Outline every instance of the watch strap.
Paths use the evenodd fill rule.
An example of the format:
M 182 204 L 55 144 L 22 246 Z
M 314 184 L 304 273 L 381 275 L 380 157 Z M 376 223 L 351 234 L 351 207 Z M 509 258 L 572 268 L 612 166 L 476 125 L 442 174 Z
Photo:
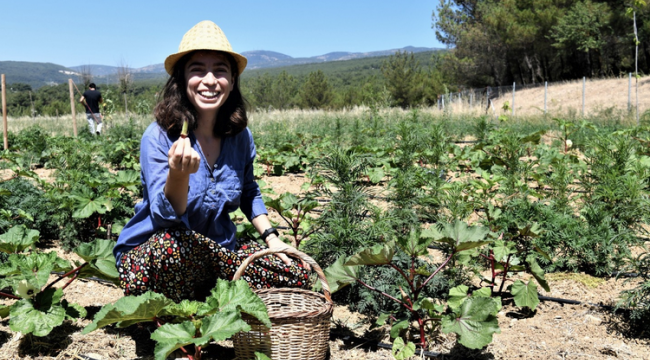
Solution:
M 261 239 L 265 242 L 269 235 L 274 234 L 279 237 L 279 233 L 278 230 L 272 227 L 267 229 L 261 234 Z

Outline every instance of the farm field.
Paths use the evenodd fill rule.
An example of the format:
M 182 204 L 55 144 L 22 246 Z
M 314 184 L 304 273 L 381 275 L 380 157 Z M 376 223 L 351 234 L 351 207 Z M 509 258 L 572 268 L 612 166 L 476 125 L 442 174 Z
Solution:
M 485 117 L 446 114 L 426 109 L 407 111 L 376 108 L 358 109 L 343 113 L 311 112 L 253 113 L 250 123 L 259 152 L 255 171 L 273 219 L 281 229 L 284 238 L 315 258 L 326 270 L 330 284 L 337 289 L 330 345 L 332 359 L 364 359 L 409 358 L 409 347 L 417 345 L 443 359 L 514 359 L 648 359 L 650 344 L 645 320 L 649 313 L 647 228 L 650 205 L 650 128 L 629 126 L 630 118 L 514 118 L 501 123 Z M 15 271 L 20 259 L 54 251 L 60 258 L 78 265 L 88 261 L 88 270 L 63 290 L 63 299 L 84 309 L 38 336 L 28 333 L 40 330 L 19 326 L 17 306 L 5 307 L 18 303 L 28 305 L 32 299 L 0 299 L 0 359 L 154 359 L 156 342 L 149 337 L 157 328 L 146 322 L 119 329 L 113 324 L 82 335 L 102 307 L 124 297 L 115 285 L 86 279 L 95 275 L 111 281 L 110 257 L 104 250 L 129 217 L 139 194 L 138 140 L 147 118 L 115 123 L 102 138 L 93 137 L 82 127 L 78 139 L 63 136 L 69 129 L 29 125 L 10 131 L 10 150 L 2 152 L 0 251 L 13 254 L 0 267 L 3 287 L 13 294 L 28 276 Z M 204 348 L 203 359 L 235 359 L 230 341 L 219 341 Z M 31 248 L 26 236 L 10 232 L 22 227 L 38 231 L 38 242 Z M 257 237 L 238 213 L 234 215 L 241 237 Z M 43 292 L 58 276 L 40 277 L 37 288 Z M 405 349 L 402 355 L 376 346 L 377 341 Z M 584 304 L 562 304 L 543 297 L 577 300 Z M 472 322 L 473 329 L 465 332 L 459 319 Z

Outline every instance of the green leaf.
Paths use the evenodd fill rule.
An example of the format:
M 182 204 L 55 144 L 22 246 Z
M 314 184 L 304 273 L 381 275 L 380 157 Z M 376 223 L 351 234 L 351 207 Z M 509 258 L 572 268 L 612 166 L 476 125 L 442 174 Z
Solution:
M 410 256 L 415 257 L 426 255 L 428 255 L 428 247 L 433 241 L 433 239 L 426 237 L 421 236 L 421 232 L 416 228 L 412 228 L 409 233 L 408 237 L 402 237 L 398 238 L 397 244 L 404 252 Z
M 435 241 L 444 242 L 449 244 L 454 247 L 456 252 L 462 251 L 482 246 L 491 242 L 485 238 L 489 233 L 489 229 L 481 226 L 468 226 L 464 221 L 457 221 L 453 224 L 445 224 L 442 226 L 442 230 L 435 229 L 432 231 L 432 235 Z
M 408 328 L 409 326 L 409 321 L 408 319 L 405 319 L 398 321 L 393 324 L 390 331 L 390 336 L 391 338 L 395 338 L 399 337 L 399 333 L 403 330 Z
M 407 359 L 414 355 L 415 355 L 415 344 L 411 342 L 404 343 L 404 341 L 401 337 L 397 337 L 393 343 L 392 353 L 393 357 L 397 360 L 402 360 Z
M 28 229 L 23 225 L 19 225 L 11 228 L 5 233 L 0 236 L 0 252 L 3 252 L 11 254 L 15 253 L 19 253 L 23 251 L 39 240 L 40 231 Z
M 514 247 L 515 243 L 511 241 L 507 242 L 503 240 L 496 240 L 490 248 L 493 250 L 495 260 L 498 262 L 505 261 L 510 254 L 515 254 L 516 250 Z
M 255 352 L 255 360 L 271 360 L 271 358 L 270 358 L 264 354 L 259 352 Z
M 117 327 L 125 327 L 135 323 L 151 321 L 162 313 L 164 308 L 175 303 L 163 295 L 149 291 L 144 294 L 137 296 L 127 296 L 119 299 L 113 304 L 106 304 L 95 316 L 93 322 L 84 328 L 81 334 L 87 334 L 99 328 L 115 323 L 119 323 Z
M 51 271 L 66 271 L 71 269 L 69 262 L 63 259 L 59 258 L 54 251 L 49 253 L 33 253 L 28 256 L 21 254 L 13 254 L 9 255 L 7 262 L 0 265 L 0 275 L 6 276 L 4 283 L 16 288 L 19 281 L 25 280 L 39 289 L 43 288 L 47 284 Z
M 395 242 L 391 242 L 386 244 L 379 244 L 364 250 L 350 257 L 344 265 L 348 266 L 363 265 L 385 265 L 390 263 L 395 253 Z
M 228 312 L 220 312 L 212 316 L 203 319 L 201 329 L 202 337 L 196 340 L 202 341 L 196 343 L 200 345 L 208 343 L 211 339 L 217 342 L 222 341 L 229 338 L 240 331 L 246 332 L 251 330 L 251 328 L 241 317 L 239 312 L 230 311 Z
M 386 322 L 390 317 L 391 314 L 387 313 L 383 313 L 379 315 L 379 316 L 376 320 L 371 326 L 370 329 L 372 329 L 384 326 Z
M 85 243 L 77 247 L 74 251 L 78 255 L 89 264 L 82 269 L 79 274 L 79 278 L 85 278 L 93 276 L 117 283 L 119 280 L 119 275 L 115 263 L 116 263 L 115 258 L 112 252 L 116 242 L 111 240 L 97 239 L 90 243 Z M 77 266 L 82 265 L 77 262 Z
M 531 273 L 538 283 L 545 291 L 550 292 L 550 288 L 547 281 L 545 279 L 545 274 L 543 269 L 539 265 L 533 256 L 528 256 L 526 260 L 530 267 Z
M 367 174 L 370 181 L 374 184 L 376 184 L 382 181 L 382 180 L 385 176 L 385 174 L 382 168 L 371 168 L 365 173 Z
M 349 266 L 343 265 L 346 261 L 345 257 L 343 256 L 323 271 L 325 275 L 330 288 L 331 293 L 334 293 L 339 290 L 348 285 L 356 282 L 359 277 L 359 266 Z
M 490 288 L 488 287 L 483 287 L 473 292 L 472 295 L 474 297 L 490 297 L 492 296 L 492 292 Z
M 447 302 L 448 306 L 455 311 L 459 308 L 463 301 L 468 298 L 468 292 L 469 288 L 465 285 L 460 285 L 453 288 L 449 290 L 449 296 Z
M 102 196 L 93 199 L 93 198 L 84 197 L 77 195 L 70 195 L 77 203 L 75 210 L 72 215 L 73 218 L 87 218 L 93 215 L 94 213 L 103 214 L 112 209 L 112 203 L 110 199 Z
M 245 280 L 230 281 L 218 279 L 217 284 L 212 290 L 210 295 L 205 302 L 211 309 L 205 307 L 199 310 L 198 314 L 203 315 L 209 315 L 217 312 L 242 311 L 256 318 L 265 325 L 270 328 L 271 324 L 267 311 L 266 305 L 250 288 L 248 284 Z
M 517 280 L 510 286 L 511 292 L 514 297 L 514 301 L 517 306 L 522 307 L 528 307 L 533 311 L 539 303 L 537 288 L 536 284 L 532 281 L 529 281 L 527 285 L 521 280 Z
M 65 318 L 69 320 L 75 320 L 79 318 L 85 318 L 87 315 L 87 310 L 83 306 L 73 303 L 68 303 L 65 299 L 60 302 L 65 311 Z
M 11 306 L 8 306 L 0 305 L 0 318 L 6 318 L 10 313 Z
M 453 332 L 459 335 L 458 342 L 467 347 L 473 349 L 480 349 L 492 342 L 493 333 L 500 333 L 496 314 L 499 308 L 499 304 L 491 298 L 479 297 L 466 299 L 458 311 L 444 317 L 441 323 L 443 332 L 448 333 Z
M 65 317 L 65 310 L 59 303 L 63 290 L 50 288 L 38 294 L 33 302 L 25 299 L 19 300 L 11 306 L 10 313 L 11 318 L 9 323 L 11 330 L 25 334 L 31 333 L 36 336 L 46 336 L 57 326 L 61 325 Z M 33 305 L 38 303 L 38 307 Z
M 191 301 L 186 299 L 177 304 L 175 303 L 166 307 L 161 310 L 160 316 L 168 316 L 189 317 L 197 313 L 203 304 L 204 303 L 196 301 Z
M 195 343 L 194 337 L 196 333 L 195 325 L 191 321 L 186 321 L 179 324 L 166 324 L 160 327 L 151 334 L 151 339 L 157 342 L 154 351 L 155 359 L 160 360 L 164 360 L 175 350 L 180 348 L 180 347 Z

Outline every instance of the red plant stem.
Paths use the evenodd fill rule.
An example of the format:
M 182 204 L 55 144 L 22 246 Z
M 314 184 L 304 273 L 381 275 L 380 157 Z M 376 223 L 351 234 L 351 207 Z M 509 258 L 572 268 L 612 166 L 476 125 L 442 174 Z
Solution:
M 422 349 L 426 349 L 426 341 L 424 327 L 424 323 L 422 319 L 417 312 L 415 312 L 420 330 L 420 334 L 421 338 L 420 344 Z
M 79 273 L 80 272 L 76 272 L 74 276 L 62 287 L 62 291 L 63 290 L 66 288 L 78 277 Z
M 396 298 L 367 284 L 362 281 L 358 279 L 356 279 L 356 281 L 365 287 L 372 291 L 373 291 L 377 292 L 390 299 L 398 303 L 410 311 L 413 311 L 412 307 Z
M 0 296 L 1 296 L 13 299 L 22 299 L 18 296 L 16 296 L 14 295 L 1 292 L 0 291 Z
M 495 264 L 495 260 L 493 250 L 489 250 L 491 265 L 492 279 L 492 283 L 490 287 L 492 293 L 494 292 L 494 288 L 496 279 Z
M 507 259 L 506 262 L 503 273 L 503 277 L 502 282 L 499 289 L 499 294 L 502 294 L 503 287 L 506 281 L 508 270 L 510 266 L 510 259 L 512 254 L 509 254 Z
M 420 292 L 435 275 L 446 266 L 448 262 L 452 259 L 456 252 L 452 252 L 452 253 L 435 271 L 426 279 L 422 285 L 416 289 L 414 293 L 414 297 L 417 299 Z
M 74 269 L 67 273 L 62 275 L 56 280 L 46 286 L 43 290 L 43 291 L 50 288 L 55 284 L 62 280 L 63 279 L 76 272 L 80 271 L 83 267 L 87 265 L 89 263 L 85 262 L 87 263 L 84 263 L 80 266 L 78 268 Z
M 401 269 L 392 263 L 388 264 L 388 265 L 399 272 L 407 282 L 412 293 L 414 292 L 414 289 L 412 281 L 407 276 Z
M 197 360 L 201 359 L 201 346 L 198 346 L 198 344 L 195 348 L 195 355 L 194 355 Z

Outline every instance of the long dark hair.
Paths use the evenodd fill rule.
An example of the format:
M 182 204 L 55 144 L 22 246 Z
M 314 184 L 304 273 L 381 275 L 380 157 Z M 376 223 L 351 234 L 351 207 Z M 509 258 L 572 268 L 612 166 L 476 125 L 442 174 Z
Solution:
M 196 129 L 197 111 L 188 98 L 186 91 L 185 66 L 190 58 L 196 51 L 187 54 L 177 61 L 172 74 L 163 88 L 162 97 L 154 109 L 154 115 L 158 124 L 170 134 L 175 136 L 179 135 L 182 127 L 183 121 L 188 120 L 189 129 Z M 239 86 L 239 74 L 236 61 L 229 53 L 220 53 L 225 55 L 229 61 L 234 79 L 233 89 L 225 102 L 218 111 L 216 122 L 212 133 L 218 137 L 235 136 L 247 127 L 246 102 L 241 93 Z

